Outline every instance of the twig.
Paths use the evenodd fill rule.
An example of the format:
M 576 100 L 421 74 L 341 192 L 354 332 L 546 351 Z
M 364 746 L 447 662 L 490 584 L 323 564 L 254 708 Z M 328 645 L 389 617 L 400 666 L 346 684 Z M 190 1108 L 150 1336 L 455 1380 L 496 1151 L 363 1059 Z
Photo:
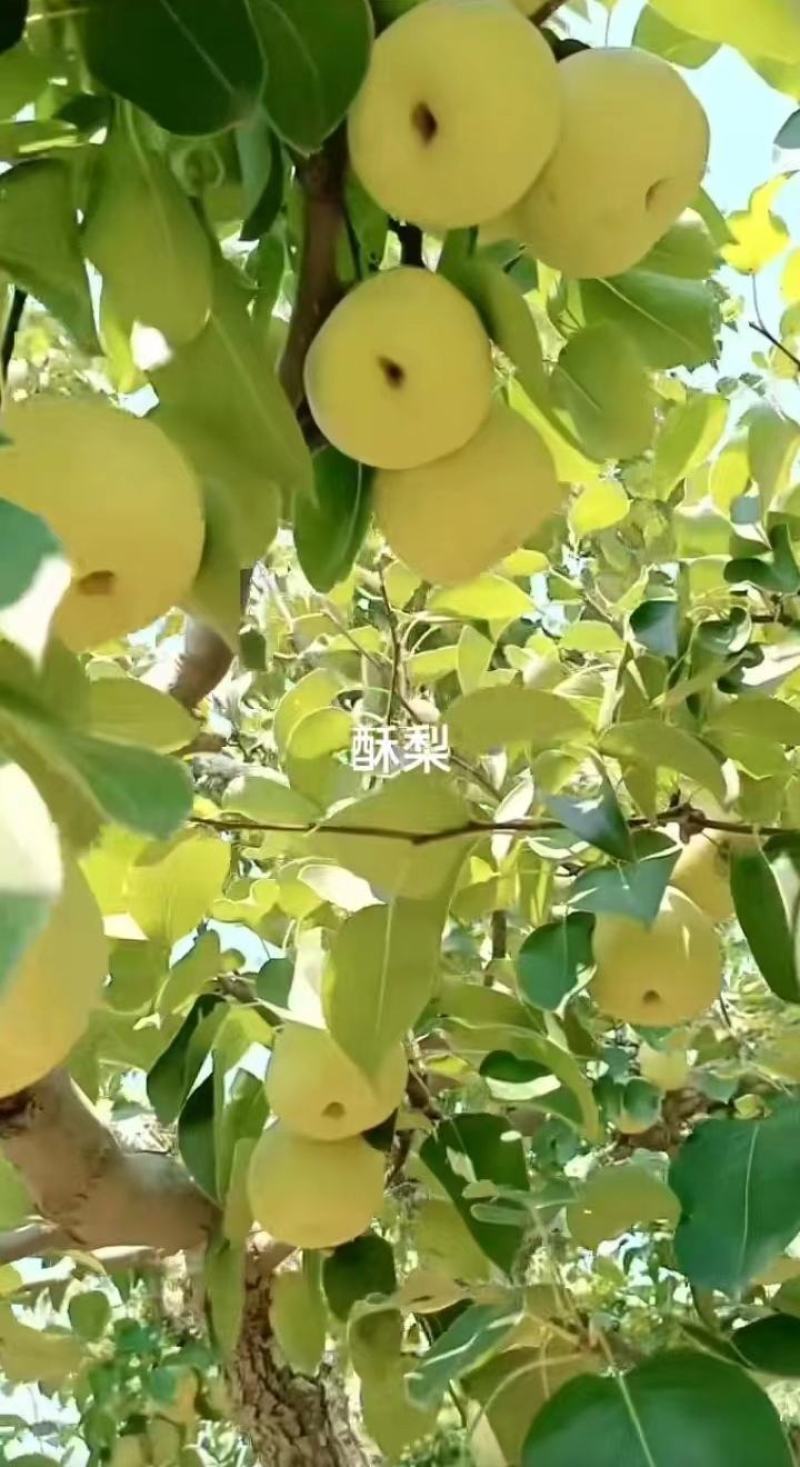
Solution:
M 323 833 L 402 840 L 419 847 L 468 836 L 484 837 L 499 834 L 523 835 L 545 833 L 564 830 L 564 823 L 557 820 L 524 818 L 498 822 L 471 820 L 437 831 L 416 831 L 394 827 L 360 826 L 334 822 L 326 823 L 300 824 L 256 821 L 244 816 L 224 818 L 192 816 L 189 823 L 223 831 L 250 831 L 303 835 Z M 800 827 L 763 826 L 755 822 L 716 820 L 689 806 L 673 806 L 650 817 L 631 817 L 626 822 L 628 829 L 633 831 L 654 828 L 686 820 L 694 834 L 710 829 L 729 834 L 750 834 L 762 837 L 800 835 Z
M 402 646 L 398 631 L 396 617 L 387 592 L 383 570 L 381 568 L 379 575 L 381 593 L 384 604 L 389 627 L 392 646 L 392 657 L 391 678 L 388 696 L 387 713 L 388 722 L 392 721 L 396 697 L 398 691 L 401 667 Z
M 389 227 L 396 236 L 401 246 L 401 260 L 404 265 L 414 267 L 424 268 L 423 241 L 423 234 L 421 229 L 411 224 L 390 220 Z
M 27 292 L 16 285 L 13 290 L 12 299 L 0 342 L 0 396 L 4 395 L 10 364 L 13 356 L 17 334 L 27 299 Z
M 507 921 L 507 913 L 500 908 L 492 912 L 491 921 L 491 955 L 493 961 L 502 960 L 507 956 L 507 938 L 508 934 Z
M 0 1264 L 4 1265 L 32 1257 L 39 1257 L 47 1253 L 63 1251 L 71 1246 L 68 1238 L 61 1228 L 52 1223 L 41 1221 L 0 1233 Z
M 749 324 L 752 330 L 766 339 L 793 364 L 796 370 L 800 373 L 800 358 L 792 352 L 764 325 L 756 321 L 751 320 Z
M 547 21 L 553 17 L 556 13 L 568 0 L 545 0 L 541 7 L 532 18 L 534 23 L 538 27 L 543 26 Z

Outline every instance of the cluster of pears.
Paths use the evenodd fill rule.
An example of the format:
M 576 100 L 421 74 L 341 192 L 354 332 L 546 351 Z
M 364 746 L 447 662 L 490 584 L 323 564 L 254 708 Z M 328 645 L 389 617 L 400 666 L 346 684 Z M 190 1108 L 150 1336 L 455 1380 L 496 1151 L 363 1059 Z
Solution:
M 722 953 L 714 924 L 732 917 L 733 908 L 723 848 L 720 841 L 704 833 L 694 836 L 684 848 L 674 868 L 656 918 L 650 927 L 620 914 L 600 913 L 595 921 L 593 951 L 596 969 L 591 988 L 599 1008 L 616 1020 L 642 1027 L 671 1028 L 699 1017 L 719 997 L 722 981 Z
M 524 12 L 539 8 L 521 0 L 424 0 L 396 19 L 376 40 L 367 74 L 348 120 L 350 157 L 363 186 L 388 213 L 435 233 L 478 224 L 524 243 L 538 259 L 575 278 L 617 275 L 639 262 L 697 195 L 707 162 L 709 131 L 705 113 L 677 71 L 667 61 L 633 48 L 581 49 L 557 65 L 547 41 Z
M 374 1076 L 368 1076 L 342 1051 L 326 1030 L 292 1022 L 281 1029 L 274 1044 L 266 1079 L 267 1096 L 273 1118 L 253 1150 L 248 1177 L 249 1199 L 254 1220 L 276 1240 L 301 1248 L 314 1249 L 335 1247 L 361 1234 L 381 1209 L 384 1189 L 384 1156 L 362 1134 L 381 1124 L 400 1104 L 407 1082 L 407 1063 L 401 1043 L 388 1052 Z
M 534 428 L 494 396 L 491 345 L 474 306 L 444 277 L 421 268 L 399 267 L 376 275 L 355 288 L 334 310 L 313 343 L 306 362 L 305 387 L 310 408 L 325 437 L 342 452 L 377 469 L 373 499 L 379 526 L 395 554 L 423 578 L 439 584 L 455 584 L 471 579 L 518 547 L 559 506 L 561 494 L 550 454 Z
M 186 598 L 200 565 L 205 534 L 202 492 L 186 460 L 158 426 L 98 399 L 41 395 L 7 405 L 0 419 L 0 429 L 9 441 L 0 447 L 0 497 L 44 518 L 59 540 L 72 569 L 72 580 L 55 617 L 55 632 L 75 651 L 83 651 L 145 627 Z
M 108 956 L 102 916 L 87 883 L 73 857 L 64 854 L 62 888 L 45 927 L 26 950 L 20 962 L 6 980 L 0 995 L 0 1097 L 11 1095 L 38 1081 L 64 1060 L 84 1032 L 92 1010 L 98 1002 L 107 974 Z

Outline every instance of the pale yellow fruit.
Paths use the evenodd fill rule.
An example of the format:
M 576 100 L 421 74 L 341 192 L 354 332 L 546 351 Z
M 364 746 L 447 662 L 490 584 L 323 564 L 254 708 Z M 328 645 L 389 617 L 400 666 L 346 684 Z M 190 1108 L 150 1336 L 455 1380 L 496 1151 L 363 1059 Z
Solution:
M 407 1063 L 402 1045 L 395 1046 L 385 1058 L 374 1080 L 363 1073 L 339 1047 L 327 1031 L 292 1022 L 281 1030 L 274 1045 L 266 1081 L 267 1095 L 273 1114 L 298 1134 L 325 1141 L 335 1141 L 364 1132 L 379 1124 L 397 1108 L 404 1094 L 407 1078 Z
M 496 401 L 479 433 L 461 449 L 428 465 L 405 471 L 379 471 L 375 479 L 374 501 L 377 523 L 395 555 L 426 580 L 444 585 L 466 582 L 494 565 L 532 535 L 561 505 L 562 497 L 551 455 L 535 429 L 506 405 Z
M 147 1424 L 146 1435 L 149 1452 L 149 1459 L 153 1467 L 165 1467 L 176 1461 L 182 1445 L 182 1438 L 180 1428 L 168 1420 L 156 1417 Z
M 148 625 L 180 601 L 190 587 L 200 563 L 204 537 L 202 501 L 196 478 L 180 453 L 156 425 L 97 400 L 42 396 L 9 406 L 0 419 L 0 428 L 13 441 L 0 449 L 0 495 L 43 517 L 61 541 L 74 576 L 55 618 L 55 631 L 75 650 L 83 650 Z
M 701 1015 L 718 997 L 722 979 L 722 957 L 718 939 L 710 919 L 682 892 L 668 886 L 658 915 L 650 927 L 619 914 L 603 913 L 597 915 L 592 943 L 596 969 L 590 988 L 599 1009 L 618 1021 L 649 1027 L 670 1027 Z
M 656 1049 L 644 1042 L 640 1047 L 638 1054 L 639 1069 L 642 1077 L 657 1088 L 667 1092 L 678 1090 L 684 1087 L 690 1075 L 690 1066 L 687 1054 L 685 1049 Z
M 111 1467 L 143 1467 L 149 1460 L 148 1446 L 146 1437 L 142 1434 L 128 1434 L 118 1438 L 113 1447 L 110 1460 Z
M 446 278 L 423 269 L 402 267 L 376 275 L 353 290 L 336 308 L 313 342 L 305 367 L 305 388 L 311 412 L 326 438 L 348 456 L 371 466 L 394 469 L 416 467 L 458 449 L 476 433 L 489 412 L 493 379 L 490 344 L 475 308 Z
M 380 1210 L 383 1202 L 384 1164 L 383 1155 L 358 1136 L 331 1143 L 299 1136 L 277 1121 L 263 1133 L 254 1150 L 249 1169 L 248 1190 L 252 1212 L 257 1224 L 276 1240 L 305 1249 L 333 1248 L 360 1235 Z
M 622 1110 L 615 1119 L 615 1128 L 623 1135 L 639 1135 L 651 1130 L 656 1122 L 653 1117 L 642 1119 Z
M 634 48 L 584 50 L 569 57 L 557 67 L 564 97 L 560 140 L 548 163 L 515 212 L 520 235 L 539 259 L 573 277 L 606 277 L 630 269 L 642 259 L 693 200 L 701 184 L 708 156 L 709 130 L 705 112 L 677 70 L 662 59 Z
M 86 1028 L 91 1010 L 97 1002 L 107 973 L 107 947 L 101 915 L 85 879 L 73 860 L 64 861 L 63 889 L 45 928 L 32 943 L 0 993 L 0 1095 L 11 1095 L 40 1079 L 65 1059 Z
M 394 22 L 375 42 L 366 79 L 351 109 L 348 128 L 351 161 L 363 185 L 386 212 L 434 231 L 477 224 L 504 211 L 528 189 L 555 147 L 560 123 L 560 97 L 557 69 L 551 50 L 536 28 L 506 0 L 427 0 Z
M 729 879 L 729 868 L 722 837 L 704 832 L 696 835 L 683 847 L 670 879 L 673 886 L 683 891 L 715 923 L 728 920 L 733 916 L 734 908 Z

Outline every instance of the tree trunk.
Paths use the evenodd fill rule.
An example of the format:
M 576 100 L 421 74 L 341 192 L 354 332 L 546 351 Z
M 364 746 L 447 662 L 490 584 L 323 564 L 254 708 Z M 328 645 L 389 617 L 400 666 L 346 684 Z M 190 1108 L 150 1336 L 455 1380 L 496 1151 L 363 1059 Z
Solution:
M 324 1366 L 316 1381 L 293 1372 L 282 1361 L 270 1327 L 269 1314 L 271 1276 L 257 1252 L 248 1258 L 244 1320 L 241 1338 L 231 1374 L 231 1384 L 239 1421 L 263 1467 L 369 1467 L 373 1461 L 353 1428 L 350 1406 L 341 1380 L 330 1366 Z

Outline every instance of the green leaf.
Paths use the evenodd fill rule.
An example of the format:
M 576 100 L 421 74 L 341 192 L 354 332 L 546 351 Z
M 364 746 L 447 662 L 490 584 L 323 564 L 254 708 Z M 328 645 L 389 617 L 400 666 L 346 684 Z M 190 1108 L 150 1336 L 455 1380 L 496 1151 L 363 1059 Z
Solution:
M 522 293 L 508 274 L 490 260 L 473 257 L 446 262 L 443 273 L 475 306 L 488 334 L 514 366 L 520 383 L 531 400 L 541 405 L 546 405 L 549 392 L 539 335 L 532 313 Z
M 800 1105 L 789 1103 L 777 1107 L 770 1115 L 758 1120 L 712 1119 L 696 1129 L 682 1146 L 670 1169 L 669 1184 L 681 1203 L 682 1217 L 674 1240 L 678 1265 L 694 1285 L 736 1295 L 778 1256 L 800 1229 Z
M 315 499 L 299 495 L 295 506 L 294 541 L 300 565 L 306 577 L 316 590 L 326 592 L 349 575 L 366 533 L 370 517 L 371 475 L 369 470 L 330 447 L 325 447 L 314 456 Z
M 651 443 L 655 429 L 655 393 L 648 373 L 636 344 L 626 332 L 610 321 L 586 327 L 571 336 L 561 353 L 551 380 L 551 387 L 556 403 L 570 414 L 579 442 L 590 455 L 600 458 L 632 458 L 643 454 Z
M 643 9 L 637 22 L 631 44 L 659 56 L 677 66 L 692 68 L 703 66 L 717 52 L 718 44 L 715 40 L 704 40 L 673 24 L 667 19 L 651 4 L 646 4 Z
M 375 1073 L 383 1057 L 414 1023 L 430 997 L 437 968 L 445 903 L 439 898 L 423 901 L 396 897 L 389 906 L 370 906 L 348 917 L 334 936 L 323 991 L 324 1012 L 331 1034 L 343 1050 L 365 1071 Z
M 326 1313 L 319 1289 L 309 1275 L 308 1268 L 280 1272 L 273 1282 L 270 1292 L 269 1317 L 278 1347 L 290 1368 L 304 1375 L 314 1376 L 321 1362 L 326 1344 Z
M 784 1315 L 773 1316 L 757 1320 L 736 1331 L 731 1337 L 733 1346 L 749 1367 L 755 1370 L 789 1379 L 800 1377 L 800 1320 Z
M 713 394 L 695 393 L 670 411 L 656 442 L 653 460 L 652 476 L 648 478 L 648 493 L 664 501 L 676 486 L 695 468 L 708 461 L 725 428 L 729 405 L 723 398 Z
M 0 18 L 0 53 L 5 52 L 18 44 L 24 33 L 28 12 L 28 0 L 11 0 L 6 5 Z
M 127 894 L 130 913 L 148 937 L 162 941 L 169 946 L 195 928 L 209 913 L 227 878 L 231 859 L 231 847 L 219 836 L 209 831 L 196 830 L 182 833 L 166 847 L 148 848 L 129 872 Z
M 636 1224 L 648 1224 L 663 1220 L 673 1228 L 677 1223 L 680 1213 L 678 1201 L 660 1175 L 644 1164 L 628 1163 L 598 1166 L 580 1188 L 575 1198 L 567 1207 L 566 1218 L 572 1238 L 582 1247 L 596 1251 L 602 1242 L 612 1240 L 632 1230 Z
M 773 552 L 758 558 L 745 557 L 730 560 L 724 569 L 725 581 L 733 585 L 742 582 L 749 582 L 764 591 L 776 592 L 783 595 L 792 594 L 800 590 L 800 568 L 795 559 L 788 525 L 779 523 L 771 527 L 767 533 Z
M 21 1175 L 14 1165 L 4 1158 L 0 1158 L 0 1225 L 4 1228 L 14 1228 L 35 1212 L 35 1206 L 28 1192 Z
M 212 303 L 212 260 L 208 237 L 170 167 L 159 154 L 148 147 L 129 108 L 124 110 L 118 124 L 112 127 L 97 162 L 88 215 L 83 233 L 83 250 L 103 278 L 115 314 L 126 331 L 135 323 L 157 329 L 170 345 L 192 340 L 204 328 Z
M 91 1342 L 99 1340 L 104 1333 L 111 1319 L 111 1305 L 106 1294 L 97 1289 L 74 1295 L 68 1305 L 69 1318 L 74 1330 L 84 1340 Z
M 91 354 L 99 350 L 95 332 L 89 286 L 79 240 L 77 216 L 70 171 L 62 163 L 54 161 L 35 161 L 7 170 L 0 178 L 0 266 L 16 284 L 34 296 L 70 330 L 81 348 Z
M 335 1249 L 323 1262 L 323 1283 L 329 1307 L 338 1320 L 346 1320 L 354 1304 L 372 1294 L 393 1295 L 397 1285 L 393 1249 L 386 1240 L 373 1233 L 368 1233 Z
M 313 471 L 311 458 L 291 407 L 279 383 L 261 334 L 247 312 L 247 296 L 240 280 L 229 264 L 217 263 L 212 309 L 206 326 L 193 341 L 176 349 L 169 362 L 150 374 L 161 403 L 155 420 L 182 448 L 202 479 L 214 482 L 225 497 L 241 562 L 246 565 L 261 556 L 274 536 L 278 514 L 278 487 L 286 494 L 312 494 Z
M 63 730 L 47 740 L 54 755 L 85 787 L 98 807 L 108 818 L 137 831 L 159 838 L 167 838 L 184 822 L 191 808 L 192 788 L 188 771 L 176 761 L 146 749 L 101 740 Z
M 604 775 L 599 792 L 581 800 L 560 796 L 544 794 L 544 802 L 549 812 L 563 823 L 568 830 L 592 846 L 619 860 L 625 861 L 633 858 L 633 848 L 629 829 L 609 780 Z
M 646 363 L 653 369 L 665 369 L 681 365 L 692 367 L 714 360 L 717 352 L 715 337 L 718 319 L 718 309 L 714 296 L 703 282 L 637 270 L 611 279 L 584 282 L 572 288 L 578 293 L 586 324 L 613 323 L 620 327 L 636 344 Z
M 240 651 L 239 630 L 242 617 L 239 537 L 232 519 L 226 492 L 219 484 L 206 481 L 202 484 L 205 519 L 205 534 L 201 562 L 184 604 L 186 610 L 215 629 L 233 652 Z
M 141 745 L 162 753 L 170 753 L 185 748 L 192 743 L 198 729 L 193 717 L 171 697 L 140 681 L 127 677 L 110 677 L 91 682 L 88 688 L 88 727 L 93 735 L 110 741 Z
M 636 861 L 615 866 L 598 867 L 584 873 L 574 881 L 569 894 L 569 905 L 580 911 L 596 913 L 616 912 L 649 925 L 653 922 L 660 908 L 665 890 L 680 853 L 679 849 L 668 836 L 656 831 L 638 831 L 632 837 Z
M 257 767 L 235 778 L 228 786 L 222 801 L 223 809 L 241 814 L 255 821 L 267 824 L 304 826 L 317 820 L 320 814 L 315 806 L 301 794 L 291 788 L 283 776 L 271 769 Z
M 701 38 L 733 46 L 750 56 L 773 58 L 786 62 L 800 62 L 800 16 L 793 0 L 738 0 L 734 7 L 725 0 L 705 0 L 701 7 L 692 0 L 651 0 L 654 9 L 672 23 Z
M 800 843 L 790 837 L 780 837 L 763 849 L 733 849 L 731 853 L 731 887 L 737 918 L 758 968 L 771 990 L 786 1002 L 800 1002 L 799 934 L 797 925 L 798 901 L 800 894 Z
M 343 807 L 339 807 L 308 841 L 313 850 L 332 859 L 370 883 L 376 891 L 426 899 L 451 886 L 458 870 L 476 836 L 466 835 L 419 846 L 401 838 L 346 833 L 347 826 L 430 833 L 459 828 L 470 820 L 469 808 L 444 775 L 416 770 L 395 776 L 380 790 Z
M 60 543 L 45 522 L 38 516 L 0 498 L 0 635 L 26 653 L 36 664 L 40 663 L 47 643 L 52 617 L 70 581 L 71 573 Z M 2 464 L 2 449 L 0 445 L 0 468 Z
M 215 1140 L 215 1088 L 213 1075 L 208 1075 L 190 1094 L 184 1104 L 177 1122 L 177 1139 L 180 1156 L 190 1176 L 209 1197 L 218 1198 Z
M 510 743 L 520 742 L 545 747 L 579 740 L 590 735 L 590 726 L 585 715 L 575 704 L 556 694 L 515 684 L 476 689 L 455 699 L 448 709 L 448 723 L 453 744 L 470 754 L 479 754 Z
M 530 597 L 515 582 L 500 575 L 488 573 L 463 586 L 443 588 L 433 593 L 428 599 L 428 609 L 431 613 L 483 620 L 512 620 L 531 612 Z
M 686 279 L 705 280 L 720 266 L 719 247 L 704 219 L 698 214 L 687 213 L 678 220 L 656 244 L 642 262 L 641 268 L 650 273 L 675 276 Z
M 709 733 L 717 731 L 739 733 L 795 747 L 800 744 L 800 710 L 780 699 L 754 694 L 733 699 L 716 709 L 709 724 Z
M 239 1340 L 244 1315 L 245 1293 L 245 1252 L 243 1246 L 233 1244 L 225 1240 L 217 1240 L 211 1244 L 205 1255 L 205 1283 L 213 1335 L 225 1359 L 233 1358 Z
M 625 1375 L 599 1379 L 585 1375 L 565 1384 L 537 1415 L 523 1448 L 522 1467 L 574 1467 L 578 1462 L 595 1467 L 685 1467 L 692 1458 L 705 1467 L 751 1467 L 758 1461 L 774 1467 L 791 1467 L 791 1454 L 777 1413 L 766 1394 L 741 1369 L 693 1349 L 657 1354 Z
M 575 912 L 534 929 L 522 943 L 516 959 L 516 968 L 520 991 L 524 998 L 534 1006 L 548 1010 L 556 1010 L 576 985 L 582 969 L 591 966 L 593 961 L 592 948 L 593 917 L 587 913 Z
M 342 0 L 333 8 L 319 5 L 318 0 L 252 0 L 251 17 L 263 48 L 267 77 L 263 100 L 267 114 L 277 133 L 293 146 L 307 152 L 313 152 L 344 118 L 366 72 L 373 32 L 371 11 L 365 0 Z
M 151 115 L 165 130 L 180 134 L 213 134 L 247 116 L 257 101 L 263 78 L 262 59 L 245 0 L 226 0 L 225 21 L 221 25 L 217 0 L 97 0 L 87 0 L 77 20 L 89 69 L 100 83 Z
M 679 655 L 680 610 L 677 601 L 657 600 L 648 600 L 640 604 L 630 616 L 630 627 L 636 639 L 655 655 L 673 659 Z
M 463 1113 L 455 1119 L 441 1122 L 433 1135 L 426 1139 L 420 1150 L 420 1159 L 446 1191 L 476 1242 L 489 1259 L 505 1272 L 510 1273 L 521 1242 L 525 1215 L 520 1212 L 520 1226 L 483 1221 L 473 1216 L 471 1200 L 464 1195 L 469 1180 L 486 1181 L 521 1192 L 527 1191 L 529 1184 L 522 1143 L 508 1136 L 507 1123 L 503 1118 L 489 1114 Z
M 612 527 L 626 518 L 630 509 L 630 501 L 624 487 L 614 480 L 608 480 L 585 488 L 571 505 L 568 513 L 569 523 L 573 534 L 577 540 Z
M 800 110 L 793 112 L 780 129 L 775 139 L 775 145 L 786 149 L 793 150 L 800 147 Z
M 440 1406 L 448 1389 L 467 1372 L 483 1363 L 486 1358 L 502 1347 L 525 1313 L 520 1296 L 512 1294 L 508 1299 L 489 1304 L 475 1304 L 465 1309 L 439 1337 L 408 1375 L 408 1393 L 412 1401 L 420 1407 Z
M 617 758 L 628 758 L 646 765 L 667 768 L 706 789 L 723 803 L 726 797 L 726 789 L 721 764 L 712 752 L 697 738 L 680 728 L 649 719 L 639 719 L 613 726 L 604 735 L 601 742 L 602 751 Z
M 225 1005 L 217 995 L 204 995 L 195 1003 L 177 1033 L 150 1069 L 147 1080 L 148 1097 L 159 1121 L 164 1125 L 170 1125 L 176 1120 L 187 1094 L 194 1083 L 211 1047 L 216 1029 L 225 1017 Z

